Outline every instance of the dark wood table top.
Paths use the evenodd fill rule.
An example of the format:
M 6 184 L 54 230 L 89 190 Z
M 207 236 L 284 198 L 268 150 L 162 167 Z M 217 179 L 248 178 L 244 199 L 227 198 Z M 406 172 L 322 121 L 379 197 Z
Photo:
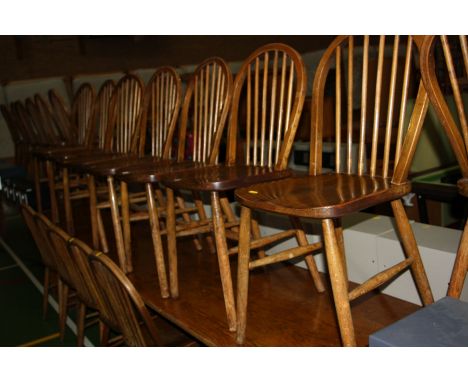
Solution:
M 340 346 L 340 340 L 335 313 L 333 309 L 331 289 L 327 282 L 327 291 L 322 294 L 316 293 L 308 270 L 289 264 L 277 264 L 272 266 L 254 270 L 251 274 L 249 290 L 249 303 L 245 346 Z M 130 277 L 146 303 L 153 309 L 207 345 L 212 346 L 236 346 L 235 335 L 228 330 L 216 255 L 211 254 L 207 251 L 194 251 L 192 241 L 186 239 L 178 240 L 178 253 L 180 297 L 176 299 L 161 299 L 153 258 L 147 242 L 141 239 L 136 243 L 135 270 Z M 419 306 L 382 294 L 371 294 L 352 302 L 352 310 L 358 346 L 367 346 L 370 334 L 416 311 Z M 234 256 L 231 260 L 232 275 L 236 275 L 236 260 Z

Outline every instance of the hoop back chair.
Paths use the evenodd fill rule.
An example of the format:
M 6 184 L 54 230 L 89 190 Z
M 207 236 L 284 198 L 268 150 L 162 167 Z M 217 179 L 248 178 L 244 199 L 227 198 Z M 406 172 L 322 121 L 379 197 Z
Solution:
M 413 233 L 400 198 L 410 191 L 411 185 L 407 177 L 427 109 L 428 99 L 424 87 L 420 84 L 412 112 L 408 113 L 409 104 L 411 63 L 415 43 L 411 37 L 404 41 L 398 37 L 377 37 L 377 47 L 371 47 L 371 38 L 364 36 L 362 48 L 354 45 L 358 37 L 341 36 L 336 38 L 325 52 L 316 70 L 312 92 L 312 114 L 309 175 L 255 185 L 236 190 L 236 199 L 242 204 L 239 249 L 237 310 L 238 318 L 237 342 L 243 343 L 246 331 L 249 270 L 264 264 L 259 261 L 250 259 L 251 241 L 249 233 L 251 209 L 272 212 L 297 217 L 315 218 L 321 221 L 325 251 L 339 327 L 343 344 L 347 346 L 356 345 L 356 341 L 351 313 L 350 302 L 388 281 L 404 270 L 410 267 L 424 305 L 434 302 Z M 386 202 L 391 203 L 401 241 L 405 251 L 406 259 L 372 277 L 349 292 L 345 258 L 345 250 L 340 219 L 344 216 Z M 334 72 L 335 127 L 324 126 L 324 102 L 326 83 L 333 65 Z M 333 171 L 328 173 L 323 171 L 322 162 L 323 139 L 327 128 L 336 145 L 336 156 Z M 296 254 L 299 248 L 277 254 L 279 262 L 289 258 L 288 254 Z M 360 109 L 358 124 L 353 124 L 355 101 Z M 361 82 L 356 76 L 355 64 L 361 60 Z M 371 62 L 375 62 L 375 80 L 370 80 Z M 352 155 L 353 143 L 357 143 L 357 155 Z
M 54 253 L 49 242 L 46 237 L 42 235 L 37 224 L 37 213 L 29 206 L 25 204 L 21 204 L 21 211 L 23 218 L 26 223 L 41 256 L 44 267 L 43 290 L 43 318 L 46 317 L 48 309 L 48 300 L 53 281 L 57 276 L 57 266 Z
M 466 81 L 464 87 L 462 83 L 468 76 L 468 46 L 466 36 L 460 36 L 456 38 L 451 38 L 447 36 L 427 36 L 424 41 L 420 56 L 422 76 L 431 102 L 440 121 L 448 137 L 460 167 L 463 178 L 457 182 L 460 195 L 468 197 L 468 129 L 467 120 Z M 447 293 L 449 297 L 460 298 L 468 269 L 468 221 L 464 229 L 459 246 Z M 443 54 L 443 59 L 440 64 L 440 69 L 448 78 L 447 89 L 443 93 L 441 84 L 442 80 L 437 74 L 436 59 L 434 50 L 437 43 L 441 43 Z M 455 111 L 448 106 L 448 97 L 453 97 L 455 105 Z
M 181 80 L 176 71 L 170 67 L 161 67 L 153 74 L 145 89 L 144 111 L 145 119 L 141 125 L 138 154 L 140 158 L 93 168 L 94 173 L 108 176 L 109 198 L 114 230 L 119 258 L 124 262 L 120 264 L 126 274 L 132 270 L 131 256 L 132 252 L 130 222 L 149 219 L 149 214 L 144 210 L 132 208 L 139 202 L 146 201 L 146 196 L 141 197 L 139 193 L 129 194 L 126 181 L 120 181 L 120 199 L 122 214 L 122 224 L 120 223 L 119 210 L 119 200 L 114 185 L 113 174 L 122 169 L 129 171 L 139 169 L 146 166 L 157 167 L 158 165 L 170 163 L 172 152 L 172 145 L 178 119 L 182 94 Z M 164 199 L 161 190 L 156 187 L 155 192 L 160 205 L 164 207 Z M 181 201 L 181 207 L 185 207 Z
M 174 226 L 175 219 L 168 220 L 168 241 L 175 235 L 180 236 L 202 232 L 213 232 L 215 240 L 229 330 L 234 331 L 236 327 L 236 316 L 229 256 L 237 252 L 237 247 L 228 249 L 227 239 L 236 241 L 238 239 L 239 223 L 232 209 L 226 192 L 245 185 L 290 176 L 291 172 L 285 171 L 304 102 L 307 81 L 305 67 L 301 57 L 295 50 L 285 44 L 269 44 L 255 50 L 244 62 L 235 78 L 227 143 L 226 165 L 208 166 L 193 170 L 189 170 L 163 178 L 163 184 L 172 189 L 186 189 L 198 192 L 209 192 L 211 199 L 212 219 L 201 221 L 198 231 L 191 225 L 187 228 Z M 177 281 L 176 269 L 173 265 L 170 269 L 172 291 L 176 291 Z M 260 231 L 256 220 L 253 227 L 253 233 L 258 242 L 267 245 L 265 239 L 260 237 Z M 237 142 L 244 143 L 237 148 Z M 265 257 L 261 250 L 258 255 Z
M 56 155 L 66 155 L 70 153 L 77 153 L 82 152 L 88 148 L 86 138 L 90 133 L 93 103 L 94 103 L 94 89 L 88 84 L 83 84 L 78 90 L 73 100 L 71 113 L 68 112 L 61 98 L 53 89 L 49 91 L 49 99 L 52 106 L 51 123 L 55 123 L 58 128 L 61 144 L 51 148 L 39 150 L 35 152 L 35 168 L 39 170 L 35 174 L 35 182 L 37 201 L 41 201 L 40 176 L 41 162 L 45 161 L 48 183 L 50 191 L 50 198 L 53 220 L 58 223 L 58 216 L 56 194 L 56 190 L 63 189 L 63 182 L 56 182 L 56 168 L 54 168 L 53 159 Z M 70 233 L 73 233 L 73 227 L 66 226 Z M 68 181 L 68 175 L 67 173 L 64 180 Z M 76 184 L 80 183 L 79 179 L 76 179 Z
M 103 318 L 122 333 L 126 342 L 130 346 L 149 346 L 190 345 L 194 343 L 190 338 L 178 331 L 176 334 L 171 333 L 171 343 L 166 343 L 169 331 L 174 332 L 174 328 L 170 327 L 161 320 L 156 320 L 152 317 L 138 292 L 130 281 L 116 264 L 112 260 L 102 253 L 97 253 L 88 257 L 96 284 L 101 292 L 102 296 L 103 312 Z
M 155 197 L 155 188 L 164 174 L 176 173 L 187 168 L 194 168 L 205 163 L 216 163 L 225 122 L 228 114 L 232 92 L 232 75 L 225 61 L 218 57 L 214 57 L 205 60 L 196 68 L 187 84 L 180 117 L 177 148 L 177 161 L 165 164 L 161 163 L 155 166 L 151 164 L 124 169 L 118 174 L 118 178 L 126 183 L 144 184 L 148 209 L 156 266 L 162 297 L 166 298 L 170 296 L 176 297 L 178 292 L 171 280 L 171 294 L 168 286 L 162 241 L 162 235 L 168 232 L 160 224 L 160 218 L 163 213 L 175 219 L 176 214 L 181 214 L 186 225 L 192 224 L 189 213 L 196 212 L 202 220 L 206 220 L 206 215 L 199 195 L 193 195 L 195 209 L 185 207 L 184 202 L 181 196 L 177 196 L 177 209 L 174 200 L 174 191 L 166 188 L 166 201 L 161 200 L 157 192 Z M 168 234 L 168 250 L 170 267 L 175 265 L 175 237 Z M 186 157 L 187 145 L 186 137 L 190 132 L 194 137 L 190 155 Z M 122 203 L 122 217 L 124 228 L 128 223 L 126 208 Z M 195 244 L 197 250 L 202 249 L 196 239 Z
M 51 253 L 55 261 L 58 278 L 58 285 L 59 327 L 60 337 L 62 341 L 64 339 L 66 323 L 68 305 L 70 290 L 75 290 L 74 283 L 74 267 L 70 265 L 63 253 L 59 252 L 57 249 L 50 233 L 53 229 L 54 225 L 46 216 L 40 213 L 36 213 L 35 219 L 39 232 L 43 240 L 51 250 Z

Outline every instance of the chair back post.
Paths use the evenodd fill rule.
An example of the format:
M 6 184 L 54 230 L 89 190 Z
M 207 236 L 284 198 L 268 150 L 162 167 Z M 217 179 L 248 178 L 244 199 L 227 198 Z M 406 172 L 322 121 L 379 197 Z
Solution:
M 144 155 L 148 128 L 150 129 L 151 142 L 150 144 L 150 155 L 159 158 L 168 159 L 171 157 L 171 153 L 174 133 L 176 128 L 182 96 L 182 87 L 180 77 L 174 68 L 170 67 L 160 67 L 152 76 L 145 89 L 144 114 L 146 117 L 141 125 L 141 129 L 139 143 L 139 151 L 140 155 Z
M 204 60 L 195 70 L 187 86 L 181 113 L 177 155 L 177 160 L 183 160 L 185 156 L 187 126 L 191 124 L 193 135 L 193 161 L 211 164 L 217 163 L 221 139 L 231 102 L 233 81 L 231 72 L 226 62 L 222 58 L 215 57 Z M 193 119 L 189 121 L 190 111 Z
M 273 43 L 261 47 L 254 51 L 244 62 L 235 79 L 228 136 L 227 164 L 236 164 L 237 149 L 236 144 L 240 133 L 239 124 L 239 115 L 244 105 L 246 114 L 245 129 L 246 141 L 245 158 L 246 164 L 273 167 L 277 170 L 284 170 L 288 164 L 288 160 L 304 103 L 307 84 L 307 77 L 305 65 L 300 54 L 288 45 L 277 43 Z

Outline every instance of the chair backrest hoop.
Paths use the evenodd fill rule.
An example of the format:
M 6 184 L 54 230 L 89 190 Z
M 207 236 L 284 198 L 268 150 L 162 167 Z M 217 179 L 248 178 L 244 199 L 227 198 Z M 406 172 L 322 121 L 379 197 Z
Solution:
M 239 128 L 240 123 L 239 116 L 241 112 L 241 101 L 246 110 L 245 133 L 245 163 L 249 164 L 273 167 L 279 171 L 286 168 L 304 103 L 307 85 L 307 77 L 305 65 L 299 53 L 286 44 L 274 43 L 257 48 L 244 62 L 235 79 L 231 114 L 229 126 L 227 163 L 232 164 L 236 163 L 237 149 L 236 144 L 240 133 Z

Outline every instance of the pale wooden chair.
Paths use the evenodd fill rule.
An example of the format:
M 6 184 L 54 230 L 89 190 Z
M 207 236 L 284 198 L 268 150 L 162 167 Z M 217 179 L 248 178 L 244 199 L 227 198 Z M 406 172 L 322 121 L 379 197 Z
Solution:
M 468 74 L 468 46 L 466 36 L 459 36 L 459 38 L 452 38 L 445 36 L 426 36 L 421 51 L 420 61 L 422 76 L 425 85 L 431 102 L 442 125 L 445 130 L 461 169 L 462 177 L 458 182 L 459 193 L 468 198 L 468 144 L 467 105 L 463 98 L 463 94 L 466 94 Z M 468 269 L 468 221 L 464 229 L 459 246 L 447 293 L 449 297 L 460 298 Z M 442 47 L 444 61 L 439 63 L 439 70 L 445 74 L 449 81 L 445 94 L 441 88 L 441 80 L 436 71 L 436 61 L 434 53 L 434 48 L 439 42 Z M 455 102 L 455 110 L 450 109 L 447 102 L 447 96 L 452 96 Z
M 225 61 L 217 57 L 206 59 L 197 67 L 188 82 L 181 112 L 178 138 L 177 161 L 163 163 L 137 165 L 122 169 L 114 176 L 126 184 L 139 184 L 145 187 L 157 273 L 162 297 L 166 298 L 170 296 L 177 297 L 177 291 L 173 286 L 171 278 L 171 291 L 168 285 L 162 240 L 162 236 L 167 232 L 160 220 L 165 214 L 169 216 L 182 215 L 184 222 L 188 225 L 193 224 L 187 213 L 196 212 L 201 219 L 207 221 L 206 216 L 200 196 L 195 193 L 193 197 L 195 208 L 186 208 L 181 195 L 176 197 L 176 204 L 174 200 L 174 193 L 170 189 L 165 202 L 155 192 L 161 178 L 166 174 L 176 173 L 188 168 L 192 169 L 207 164 L 213 164 L 217 162 L 218 155 L 225 122 L 229 111 L 232 92 L 232 75 Z M 194 135 L 193 155 L 187 158 L 186 151 L 187 147 L 186 140 L 189 131 Z M 127 204 L 122 202 L 122 211 L 123 227 L 129 226 L 128 218 L 129 214 Z M 175 238 L 169 244 L 169 253 L 173 254 L 175 250 Z M 194 245 L 197 250 L 202 249 L 200 244 L 196 239 Z M 122 260 L 131 265 L 129 256 Z M 213 247 L 209 237 L 207 243 Z
M 192 346 L 196 344 L 193 339 L 161 317 L 151 315 L 139 293 L 131 282 L 117 265 L 108 257 L 100 252 L 88 257 L 92 269 L 95 282 L 98 287 L 102 297 L 101 302 L 101 312 L 103 319 L 121 332 L 127 345 L 132 346 Z
M 303 250 L 302 246 L 271 255 L 268 260 L 250 258 L 250 251 L 254 248 L 250 233 L 250 222 L 251 210 L 265 211 L 289 216 L 319 219 L 322 226 L 325 252 L 342 341 L 345 346 L 356 345 L 350 302 L 378 287 L 409 267 L 415 279 L 418 290 L 425 305 L 434 301 L 419 253 L 417 245 L 401 199 L 412 187 L 407 177 L 428 105 L 428 98 L 424 88 L 420 83 L 413 111 L 407 112 L 410 83 L 411 62 L 415 48 L 413 38 L 401 39 L 397 37 L 366 37 L 341 36 L 336 38 L 325 52 L 316 70 L 312 91 L 312 117 L 309 172 L 309 176 L 300 176 L 238 189 L 235 194 L 241 206 L 237 292 L 237 342 L 243 343 L 246 331 L 249 275 L 251 270 L 274 261 L 283 261 L 296 256 Z M 372 277 L 352 290 L 348 290 L 348 283 L 343 236 L 340 220 L 343 216 L 380 204 L 391 202 L 401 242 L 405 251 L 406 259 Z M 324 126 L 324 109 L 325 87 L 332 65 L 334 69 L 335 126 Z M 333 172 L 324 172 L 322 164 L 323 137 L 326 131 L 337 145 Z M 360 108 L 359 126 L 353 126 L 353 113 L 356 97 Z M 360 82 L 355 75 L 354 65 L 361 60 L 362 74 Z M 372 60 L 375 64 L 375 81 L 369 78 Z M 352 150 L 353 143 L 357 144 L 357 158 L 353 160 Z M 383 80 L 384 67 L 388 70 L 387 82 Z M 371 48 L 371 39 L 377 43 L 376 48 Z M 363 40 L 361 48 L 356 45 L 358 41 Z M 344 145 L 344 156 L 341 149 Z

